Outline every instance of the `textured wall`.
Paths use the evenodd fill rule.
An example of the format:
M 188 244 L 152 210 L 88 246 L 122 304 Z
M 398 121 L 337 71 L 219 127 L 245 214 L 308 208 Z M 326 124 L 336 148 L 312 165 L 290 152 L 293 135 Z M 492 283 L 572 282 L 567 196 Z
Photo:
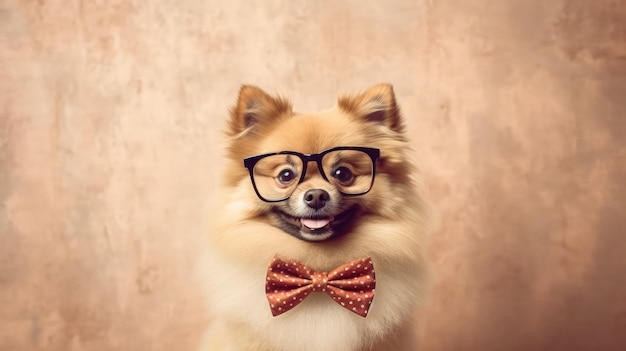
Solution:
M 296 107 L 303 111 L 330 107 L 337 92 L 357 90 L 378 82 L 393 82 L 406 116 L 429 195 L 441 212 L 441 226 L 432 240 L 430 253 L 440 274 L 429 303 L 421 312 L 420 333 L 424 350 L 616 350 L 626 344 L 626 5 L 621 0 L 388 1 L 264 1 L 262 5 L 239 1 L 138 1 L 0 0 L 0 350 L 192 350 L 206 321 L 198 286 L 191 280 L 195 257 L 199 256 L 220 160 L 220 129 L 240 83 L 253 83 L 292 97 Z

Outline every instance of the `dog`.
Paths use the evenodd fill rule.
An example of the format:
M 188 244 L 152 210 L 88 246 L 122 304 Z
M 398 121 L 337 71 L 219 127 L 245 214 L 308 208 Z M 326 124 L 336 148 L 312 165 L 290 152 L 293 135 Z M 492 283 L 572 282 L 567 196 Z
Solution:
M 316 113 L 297 113 L 287 99 L 269 94 L 255 86 L 242 85 L 227 125 L 224 164 L 216 209 L 213 213 L 207 251 L 201 268 L 211 320 L 201 350 L 281 350 L 314 351 L 416 350 L 415 309 L 424 298 L 431 275 L 426 254 L 427 237 L 432 229 L 431 207 L 422 194 L 417 171 L 408 154 L 411 150 L 405 131 L 405 126 L 391 84 L 378 84 L 358 94 L 340 96 L 334 109 Z M 359 277 L 336 280 L 347 290 L 340 290 L 329 281 L 337 267 L 347 270 L 355 264 L 366 269 L 368 290 L 352 289 L 347 284 L 366 284 Z M 310 271 L 309 275 L 288 276 L 286 271 L 276 269 L 277 262 Z M 281 278 L 300 282 L 296 289 L 288 290 Z M 270 283 L 272 275 L 278 280 Z M 348 302 L 348 295 L 356 297 Z M 297 305 L 286 307 L 297 300 Z

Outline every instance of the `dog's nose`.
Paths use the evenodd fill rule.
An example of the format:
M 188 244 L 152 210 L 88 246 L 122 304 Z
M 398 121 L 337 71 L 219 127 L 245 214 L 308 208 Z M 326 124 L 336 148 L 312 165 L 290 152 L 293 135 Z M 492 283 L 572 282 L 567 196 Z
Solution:
M 322 208 L 325 206 L 326 202 L 330 200 L 329 193 L 322 189 L 312 189 L 307 191 L 304 195 L 304 202 L 310 207 L 317 210 Z

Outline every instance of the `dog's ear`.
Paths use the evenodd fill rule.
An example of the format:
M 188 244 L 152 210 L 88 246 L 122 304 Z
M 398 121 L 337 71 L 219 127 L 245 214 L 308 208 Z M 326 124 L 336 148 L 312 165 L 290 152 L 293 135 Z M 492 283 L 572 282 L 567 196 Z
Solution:
M 276 120 L 282 116 L 291 112 L 292 108 L 291 104 L 286 100 L 280 97 L 271 96 L 258 87 L 249 85 L 242 85 L 236 104 L 230 110 L 231 115 L 228 134 L 232 136 L 243 134 L 253 130 L 255 126 L 261 124 Z
M 399 109 L 396 103 L 395 95 L 391 84 L 378 84 L 357 95 L 351 96 L 343 96 L 338 99 L 338 105 L 340 109 L 360 119 L 383 125 L 394 131 L 399 132 L 404 131 Z

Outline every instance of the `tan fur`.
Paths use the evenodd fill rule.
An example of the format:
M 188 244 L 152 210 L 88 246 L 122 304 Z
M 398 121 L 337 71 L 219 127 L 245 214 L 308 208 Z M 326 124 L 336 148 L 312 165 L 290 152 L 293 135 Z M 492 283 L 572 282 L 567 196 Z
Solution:
M 202 266 L 207 284 L 207 301 L 214 321 L 206 335 L 204 350 L 291 350 L 306 351 L 329 350 L 416 350 L 413 323 L 414 309 L 424 295 L 428 274 L 425 252 L 425 241 L 430 228 L 428 205 L 419 192 L 415 170 L 406 153 L 411 150 L 405 138 L 401 117 L 391 85 L 377 85 L 358 95 L 341 97 L 335 109 L 315 114 L 295 114 L 287 100 L 271 96 L 256 87 L 244 86 L 235 107 L 231 111 L 227 145 L 227 163 L 209 238 L 210 246 Z M 381 154 L 373 188 L 368 194 L 348 199 L 361 208 L 351 232 L 327 241 L 309 242 L 298 239 L 281 230 L 268 212 L 272 206 L 284 206 L 262 202 L 254 193 L 248 174 L 242 163 L 244 157 L 267 152 L 289 150 L 305 153 L 316 153 L 335 146 L 363 146 L 380 148 Z M 324 294 L 313 294 L 292 310 L 277 317 L 272 317 L 264 292 L 265 270 L 272 257 L 277 254 L 295 258 L 317 270 L 328 270 L 354 259 L 371 256 L 375 264 L 377 283 L 375 300 L 368 316 L 363 318 L 344 309 Z M 315 186 L 333 190 L 331 185 L 314 172 L 307 172 L 306 178 L 293 195 Z

